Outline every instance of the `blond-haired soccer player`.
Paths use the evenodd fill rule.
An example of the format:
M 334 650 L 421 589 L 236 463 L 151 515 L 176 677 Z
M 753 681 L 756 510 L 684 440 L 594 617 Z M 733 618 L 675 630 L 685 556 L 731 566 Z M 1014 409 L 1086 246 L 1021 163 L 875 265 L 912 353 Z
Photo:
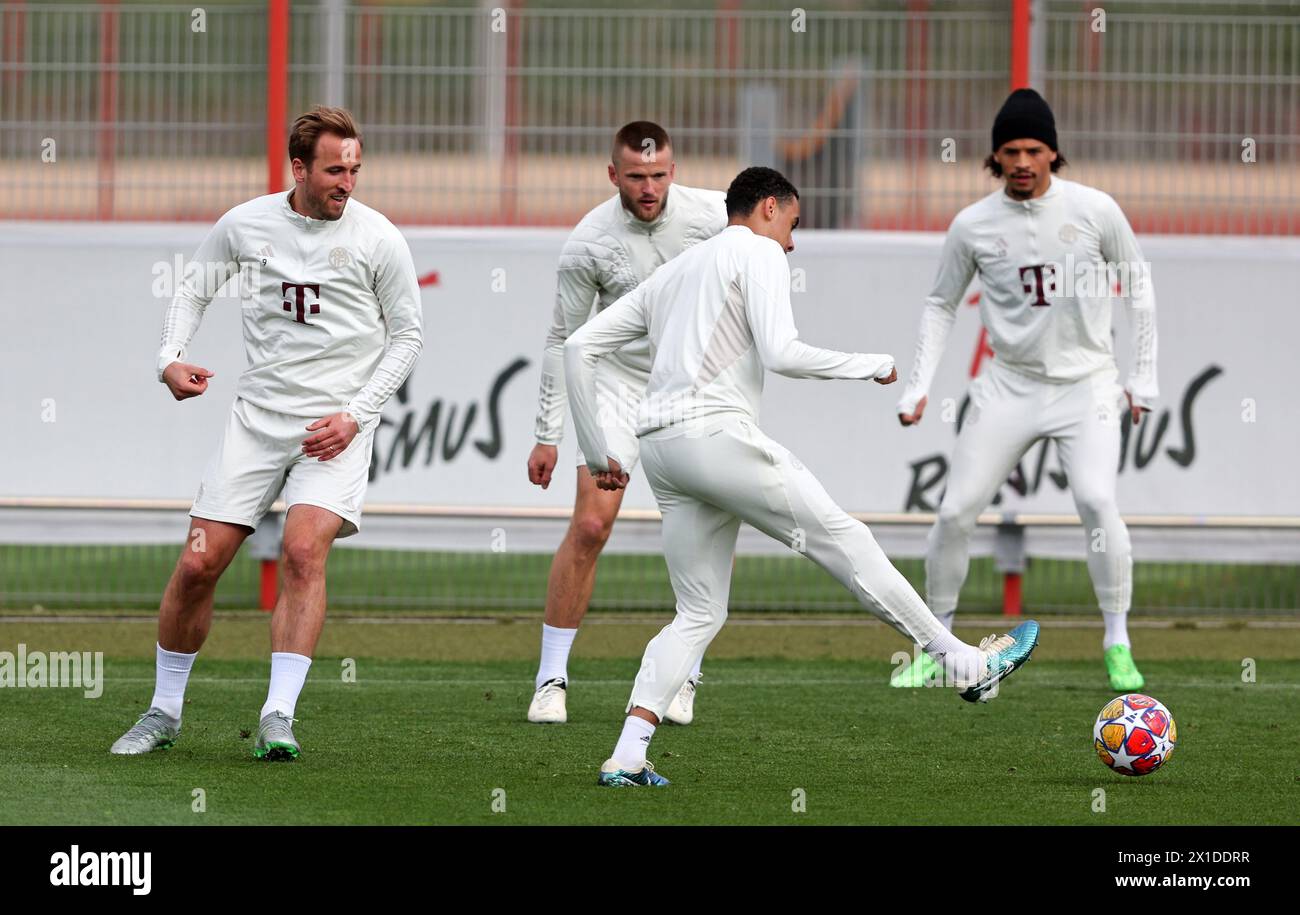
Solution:
M 964 643 L 944 629 L 875 542 L 868 528 L 840 509 L 804 464 L 758 428 L 759 402 L 766 370 L 797 378 L 873 380 L 887 385 L 897 378 L 892 356 L 831 351 L 800 342 L 792 317 L 787 257 L 799 216 L 798 192 L 781 174 L 769 168 L 748 168 L 737 176 L 727 192 L 728 226 L 722 233 L 680 255 L 573 335 L 564 346 L 575 426 L 589 468 L 602 489 L 627 485 L 622 445 L 606 436 L 599 422 L 596 370 L 603 355 L 648 334 L 654 354 L 651 378 L 636 421 L 642 460 L 662 515 L 664 552 L 677 602 L 676 618 L 647 645 L 618 744 L 601 769 L 599 784 L 618 787 L 666 785 L 647 760 L 649 740 L 691 667 L 725 622 L 735 543 L 741 520 L 800 551 L 835 577 L 861 604 L 932 655 L 969 702 L 991 699 L 999 682 L 1028 660 L 1037 639 L 1037 623 L 1030 621 L 977 647 Z
M 726 223 L 724 193 L 674 184 L 675 164 L 670 138 L 662 127 L 650 121 L 636 121 L 623 126 L 614 137 L 608 176 L 618 193 L 589 212 L 572 231 L 561 252 L 553 321 L 547 336 L 535 433 L 537 442 L 528 461 L 529 481 L 546 489 L 558 459 L 558 446 L 563 432 L 566 397 L 563 344 L 593 314 L 636 287 L 663 263 L 720 231 Z M 576 501 L 568 531 L 553 559 L 548 582 L 539 665 L 527 718 L 534 723 L 561 723 L 567 720 L 568 656 L 593 592 L 597 560 L 610 534 L 622 501 L 623 491 L 601 492 L 594 484 L 580 452 L 578 456 Z M 628 344 L 602 362 L 597 377 L 608 435 L 618 441 L 631 471 L 636 459 L 635 414 L 649 377 L 650 357 L 646 340 Z M 667 715 L 675 723 L 686 724 L 693 720 L 695 691 L 700 677 L 698 660 Z
M 156 689 L 148 710 L 110 749 L 113 754 L 136 755 L 171 746 L 179 735 L 185 690 L 194 660 L 210 629 L 215 585 L 241 544 L 280 495 L 287 504 L 281 563 L 283 582 L 271 620 L 271 679 L 253 751 L 257 759 L 296 759 L 301 750 L 290 726 L 326 614 L 325 563 L 334 539 L 358 532 L 376 426 L 383 406 L 410 373 L 422 349 L 422 310 L 417 276 L 406 240 L 383 215 L 352 198 L 362 160 L 362 139 L 352 116 L 345 109 L 317 107 L 295 120 L 288 143 L 295 183 L 293 190 L 256 198 L 224 213 L 199 248 L 166 314 L 156 373 L 177 401 L 205 394 L 214 373 L 187 360 L 187 348 L 211 299 L 228 279 L 239 274 L 247 366 L 235 387 L 235 398 L 222 440 L 205 471 L 192 507 L 189 537 L 163 596 L 159 616 Z
M 1087 565 L 1105 626 L 1103 652 L 1111 688 L 1124 691 L 1141 689 L 1145 682 L 1132 657 L 1126 622 L 1133 592 L 1130 535 L 1115 503 L 1122 417 L 1128 413 L 1135 425 L 1157 398 L 1155 298 L 1141 250 L 1119 205 L 1106 193 L 1053 175 L 1065 162 L 1057 150 L 1056 122 L 1045 100 L 1031 89 L 1018 89 L 1009 96 L 993 122 L 992 153 L 985 163 L 1004 186 L 958 213 L 949 228 L 934 286 L 926 300 L 912 373 L 897 407 L 902 425 L 918 423 L 960 299 L 976 272 L 981 282 L 980 316 L 996 356 L 971 387 L 971 407 L 957 439 L 937 520 L 930 534 L 926 564 L 927 602 L 944 625 L 950 629 L 969 562 L 969 540 L 979 515 L 1026 451 L 1039 439 L 1050 438 L 1057 446 L 1088 541 Z M 1133 340 L 1133 365 L 1122 383 L 1113 348 L 1112 313 L 1117 279 L 1124 288 Z M 922 655 L 890 681 L 895 687 L 921 686 L 933 667 Z

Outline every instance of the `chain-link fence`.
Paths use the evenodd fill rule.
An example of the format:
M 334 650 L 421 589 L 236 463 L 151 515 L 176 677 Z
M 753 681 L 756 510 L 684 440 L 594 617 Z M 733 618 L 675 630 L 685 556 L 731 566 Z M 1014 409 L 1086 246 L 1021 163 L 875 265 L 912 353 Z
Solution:
M 317 101 L 348 105 L 364 125 L 368 157 L 358 195 L 400 223 L 568 225 L 611 192 L 604 175 L 611 134 L 626 121 L 648 117 L 668 127 L 683 183 L 721 188 L 746 164 L 769 164 L 786 170 L 802 189 L 808 226 L 942 230 L 958 209 L 996 187 L 980 167 L 1012 67 L 1011 3 L 882 2 L 755 9 L 728 1 L 695 9 L 566 9 L 554 4 L 385 5 L 298 1 L 290 6 L 286 73 L 268 72 L 268 4 L 0 3 L 0 157 L 9 179 L 0 190 L 0 208 L 10 218 L 207 219 L 268 188 L 266 112 L 280 92 L 288 117 Z M 1071 176 L 1113 192 L 1139 231 L 1295 234 L 1300 204 L 1300 13 L 1289 3 L 1039 0 L 1031 5 L 1029 80 L 1053 102 Z

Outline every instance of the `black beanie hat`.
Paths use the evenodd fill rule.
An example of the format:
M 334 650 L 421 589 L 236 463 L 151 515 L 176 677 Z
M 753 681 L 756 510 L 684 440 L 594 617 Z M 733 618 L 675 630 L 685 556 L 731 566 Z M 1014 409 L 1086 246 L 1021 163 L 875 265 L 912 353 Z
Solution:
M 992 130 L 993 152 L 997 151 L 1002 145 L 1012 140 L 1029 138 L 1042 141 L 1053 151 L 1057 151 L 1057 138 L 1053 114 L 1045 100 L 1034 89 L 1022 88 L 1012 92 L 996 116 Z

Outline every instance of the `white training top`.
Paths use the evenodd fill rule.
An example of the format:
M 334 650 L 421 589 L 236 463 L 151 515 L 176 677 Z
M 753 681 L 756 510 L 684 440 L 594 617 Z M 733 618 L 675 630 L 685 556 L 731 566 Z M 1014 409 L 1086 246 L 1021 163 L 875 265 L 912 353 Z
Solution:
M 1046 382 L 1073 382 L 1115 365 L 1112 334 L 1112 309 L 1117 281 L 1123 286 L 1133 338 L 1134 363 L 1125 385 L 1136 405 L 1150 407 L 1157 396 L 1155 299 L 1147 266 L 1129 223 L 1116 202 L 1104 192 L 1052 176 L 1048 190 L 1039 198 L 1018 201 L 1000 189 L 959 212 L 949 228 L 933 288 L 926 300 L 912 372 L 897 409 L 910 414 L 929 389 L 962 296 L 977 271 L 981 280 L 980 316 L 999 365 Z
M 321 417 L 347 411 L 364 430 L 377 423 L 383 406 L 410 373 L 423 347 L 422 304 L 416 272 L 406 240 L 384 215 L 350 198 L 339 220 L 316 220 L 294 212 L 285 192 L 259 197 L 231 209 L 219 219 L 188 265 L 166 315 L 157 365 L 159 381 L 167 364 L 185 359 L 187 348 L 211 300 L 227 280 L 238 273 L 247 366 L 237 382 L 235 395 L 263 409 L 290 415 Z
M 563 346 L 567 338 L 590 318 L 594 300 L 601 311 L 644 281 L 656 268 L 692 246 L 719 233 L 727 222 L 724 192 L 674 184 L 669 187 L 663 209 L 653 222 L 643 222 L 623 207 L 618 194 L 593 209 L 577 225 L 565 243 L 559 261 L 555 307 L 544 353 L 535 436 L 538 443 L 557 444 L 562 440 L 566 399 Z M 632 343 L 610 357 L 629 379 L 638 379 L 642 388 L 648 379 L 651 362 L 647 343 Z
M 594 376 L 596 361 L 629 341 L 648 335 L 653 356 L 653 368 L 636 424 L 639 436 L 673 424 L 718 414 L 735 413 L 757 421 L 765 369 L 796 378 L 853 379 L 885 378 L 895 369 L 891 355 L 847 353 L 815 347 L 801 342 L 791 314 L 789 262 L 780 244 L 741 225 L 731 225 L 714 237 L 681 254 L 577 331 L 565 344 L 565 362 L 579 444 L 592 472 L 608 471 L 607 455 L 627 468 L 628 456 L 609 452 L 599 420 Z

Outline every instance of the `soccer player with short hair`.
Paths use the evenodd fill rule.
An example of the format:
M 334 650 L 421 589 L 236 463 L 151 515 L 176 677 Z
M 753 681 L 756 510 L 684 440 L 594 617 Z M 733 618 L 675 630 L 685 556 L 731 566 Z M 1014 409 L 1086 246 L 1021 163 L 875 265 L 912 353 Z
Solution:
M 726 223 L 724 193 L 674 184 L 675 163 L 669 134 L 654 122 L 636 121 L 621 127 L 614 139 L 608 178 L 619 192 L 589 212 L 572 231 L 561 252 L 553 321 L 546 340 L 535 434 L 537 443 L 528 460 L 529 480 L 545 489 L 552 477 L 563 432 L 566 395 L 563 355 L 564 342 L 597 310 L 603 309 L 646 279 L 660 265 L 720 231 Z M 596 487 L 579 452 L 575 506 L 568 531 L 554 557 L 549 576 L 539 666 L 527 718 L 534 723 L 561 723 L 567 721 L 568 656 L 594 589 L 596 562 L 611 532 L 622 501 L 623 491 L 601 491 Z M 651 370 L 648 342 L 631 342 L 602 362 L 597 377 L 607 435 L 618 441 L 630 471 L 636 460 L 635 414 Z M 699 658 L 668 713 L 669 719 L 684 725 L 693 719 L 695 690 L 700 679 Z
M 836 578 L 866 608 L 919 645 L 939 663 L 968 702 L 992 699 L 999 682 L 1027 661 L 1037 640 L 1037 622 L 1028 621 L 1000 638 L 989 637 L 978 648 L 961 642 L 940 624 L 879 547 L 868 528 L 839 508 L 804 463 L 758 428 L 759 402 L 766 370 L 797 378 L 872 380 L 886 385 L 897 378 L 892 356 L 825 350 L 800 341 L 792 318 L 788 258 L 800 210 L 797 191 L 780 173 L 768 168 L 748 168 L 736 177 L 726 194 L 728 225 L 720 234 L 677 257 L 570 337 L 565 353 L 575 425 L 587 465 L 600 489 L 619 489 L 627 483 L 625 444 L 607 436 L 598 419 L 597 371 L 603 356 L 648 334 L 654 352 L 652 374 L 636 421 L 642 459 L 662 515 L 664 552 L 677 602 L 676 618 L 647 645 L 621 735 L 598 780 L 608 787 L 667 785 L 645 758 L 652 734 L 692 667 L 725 622 L 737 533 L 741 521 L 802 552 Z
M 1053 175 L 1066 162 L 1058 151 L 1054 116 L 1044 99 L 1030 88 L 1010 94 L 993 123 L 992 152 L 985 163 L 1004 186 L 959 213 L 950 225 L 933 289 L 926 300 L 912 373 L 896 409 L 904 427 L 921 421 L 927 394 L 961 298 L 975 273 L 981 280 L 980 316 L 995 355 L 971 387 L 968 414 L 960 429 L 927 555 L 927 602 L 947 629 L 951 627 L 969 561 L 969 540 L 980 514 L 1027 450 L 1043 437 L 1055 441 L 1088 541 L 1087 565 L 1105 625 L 1104 656 L 1111 688 L 1124 691 L 1140 690 L 1145 683 L 1132 658 L 1126 623 L 1132 592 L 1131 540 L 1115 501 L 1123 414 L 1136 424 L 1157 398 L 1155 301 L 1146 264 L 1129 223 L 1117 203 L 1103 192 Z M 1112 310 L 1117 277 L 1123 286 L 1133 340 L 1133 366 L 1122 384 L 1113 349 Z M 933 667 L 923 655 L 890 681 L 895 687 L 921 686 Z
M 192 508 L 189 536 L 160 604 L 156 688 L 148 710 L 111 748 L 113 754 L 136 755 L 171 746 L 179 734 L 185 689 L 194 660 L 210 629 L 215 585 L 238 549 L 280 495 L 287 504 L 281 562 L 283 582 L 271 620 L 271 674 L 253 753 L 258 759 L 297 759 L 301 748 L 292 731 L 293 715 L 326 614 L 325 563 L 334 540 L 358 532 L 376 427 L 384 404 L 411 372 L 423 346 L 421 297 L 413 260 L 404 237 L 383 215 L 352 198 L 362 160 L 362 137 L 349 111 L 318 106 L 295 120 L 288 143 L 295 187 L 238 205 L 219 219 L 187 267 L 166 315 L 156 373 L 177 401 L 205 394 L 214 373 L 187 360 L 187 349 L 213 296 L 235 274 L 239 277 L 247 366 L 236 385 L 234 403 L 220 444 L 206 469 Z

